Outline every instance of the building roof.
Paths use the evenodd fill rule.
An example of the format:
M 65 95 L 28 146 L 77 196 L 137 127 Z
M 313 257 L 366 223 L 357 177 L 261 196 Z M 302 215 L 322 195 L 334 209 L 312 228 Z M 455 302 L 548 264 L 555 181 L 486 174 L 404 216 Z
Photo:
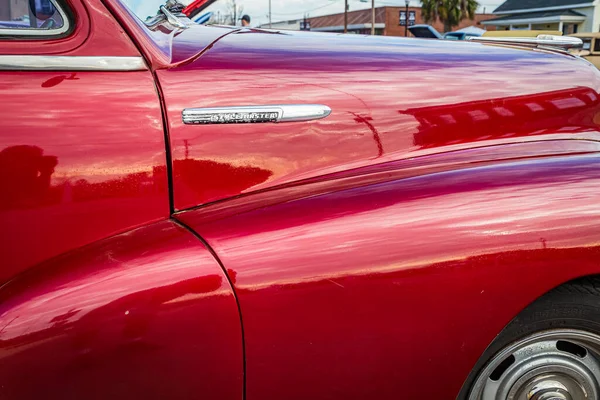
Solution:
M 280 27 L 284 25 L 293 25 L 298 24 L 305 19 L 301 18 L 300 19 L 296 19 L 284 21 L 273 21 L 271 24 L 274 28 L 275 26 Z M 267 22 L 256 27 L 259 28 L 268 28 L 270 24 Z
M 344 13 L 342 13 L 309 18 L 312 30 L 325 27 L 340 26 L 344 26 Z M 371 8 L 348 12 L 348 25 L 362 24 L 371 22 Z M 375 10 L 375 23 L 385 23 L 385 7 L 377 7 Z
M 487 23 L 492 22 L 497 22 L 520 19 L 518 20 L 533 19 L 553 17 L 585 17 L 585 15 L 581 13 L 571 10 L 554 10 L 552 11 L 547 11 L 524 13 L 514 14 L 510 15 L 506 15 L 488 20 L 484 21 Z
M 568 35 L 571 36 L 581 38 L 596 38 L 600 37 L 600 32 L 585 32 L 581 33 L 573 34 Z
M 588 4 L 592 6 L 593 0 L 507 0 L 493 11 L 496 13 L 502 13 L 515 12 L 532 9 L 542 9 L 558 7 L 568 7 L 583 4 Z

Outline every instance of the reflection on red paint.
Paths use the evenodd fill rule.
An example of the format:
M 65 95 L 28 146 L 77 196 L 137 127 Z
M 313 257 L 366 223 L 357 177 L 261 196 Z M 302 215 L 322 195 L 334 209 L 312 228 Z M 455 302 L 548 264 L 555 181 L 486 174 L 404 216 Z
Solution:
M 48 88 L 53 87 L 61 83 L 66 80 L 76 80 L 80 79 L 76 77 L 77 73 L 73 73 L 69 75 L 60 75 L 50 78 L 42 83 L 41 86 L 44 88 Z
M 453 144 L 502 138 L 559 133 L 576 133 L 599 129 L 595 116 L 600 113 L 600 98 L 596 91 L 590 88 L 577 88 L 537 94 L 533 95 L 476 101 L 447 105 L 400 110 L 400 114 L 412 115 L 419 123 L 418 132 L 414 137 L 414 144 L 422 148 L 436 147 Z
M 242 192 L 249 188 L 264 182 L 272 175 L 272 172 L 260 168 L 249 166 L 236 166 L 225 163 L 220 163 L 210 160 L 182 159 L 184 160 L 175 160 L 173 164 L 174 176 L 174 184 L 180 188 L 184 195 L 192 201 L 199 197 L 206 198 L 207 201 L 216 200 Z M 198 185 L 199 180 L 204 184 Z
M 0 144 L 0 222 L 4 230 L 3 242 L 0 248 L 0 283 L 43 260 L 114 234 L 167 217 L 169 213 L 164 139 L 159 102 L 150 72 L 78 72 L 76 79 L 66 73 L 58 76 L 67 77 L 58 84 L 57 73 L 32 71 L 18 72 L 2 71 L 0 75 L 0 97 L 8 99 L 0 110 L 2 125 Z
M 428 387 L 428 398 L 455 398 L 468 373 L 493 338 L 522 308 L 555 285 L 600 270 L 600 191 L 600 161 L 596 142 L 588 149 L 597 151 L 588 155 L 575 156 L 567 143 L 551 146 L 565 154 L 538 158 L 552 142 L 515 145 L 505 150 L 508 161 L 489 163 L 490 155 L 503 152 L 502 147 L 490 151 L 478 164 L 473 150 L 459 152 L 453 158 L 468 160 L 469 166 L 446 165 L 451 155 L 437 154 L 401 163 L 381 172 L 377 179 L 367 176 L 347 183 L 343 179 L 290 186 L 178 214 L 183 221 L 197 231 L 219 255 L 225 267 L 236 272 L 235 285 L 243 315 L 247 357 L 247 399 L 287 397 L 295 399 L 364 398 L 393 399 L 401 392 L 408 398 L 419 398 L 433 374 L 438 384 Z M 425 170 L 413 168 L 420 163 Z
M 0 379 L 4 398 L 27 398 L 44 397 L 44 393 L 60 393 L 62 398 L 164 398 L 187 399 L 200 393 L 211 398 L 239 399 L 242 392 L 242 373 L 241 328 L 235 300 L 223 272 L 212 256 L 190 233 L 166 221 L 96 243 L 38 266 L 2 288 L 0 314 Z
M 52 175 L 58 163 L 57 157 L 49 155 L 44 155 L 43 149 L 36 146 L 21 145 L 8 147 L 0 151 L 0 194 L 0 210 L 15 208 L 29 208 L 44 205 L 52 202 L 52 196 L 50 184 Z
M 92 201 L 102 199 L 133 197 L 143 194 L 152 195 L 159 195 L 166 192 L 165 168 L 154 168 L 153 174 L 143 172 L 128 174 L 119 179 L 112 179 L 99 182 L 90 182 L 85 179 L 80 179 L 73 182 L 67 181 L 57 184 L 51 185 L 51 178 L 58 163 L 57 157 L 44 155 L 43 149 L 36 146 L 21 145 L 10 147 L 0 151 L 0 192 L 5 193 L 0 199 L 0 211 L 15 208 L 22 209 L 33 208 L 64 203 Z

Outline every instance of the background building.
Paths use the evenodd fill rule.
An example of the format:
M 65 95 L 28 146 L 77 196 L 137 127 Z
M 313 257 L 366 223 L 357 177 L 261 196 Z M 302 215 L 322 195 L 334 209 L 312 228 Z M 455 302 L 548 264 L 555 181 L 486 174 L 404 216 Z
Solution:
M 272 29 L 287 30 L 300 30 L 300 24 L 303 19 L 297 19 L 295 20 L 282 21 L 274 22 L 271 25 Z M 261 28 L 269 28 L 269 23 L 258 26 Z
M 24 17 L 29 16 L 28 2 L 20 0 L 0 0 L 0 20 L 5 21 L 22 20 Z
M 494 27 L 499 30 L 515 30 L 522 29 L 545 30 L 559 30 L 566 34 L 582 32 L 600 32 L 600 7 L 597 0 L 507 0 L 494 11 L 495 18 L 482 22 L 487 27 Z
M 397 7 L 385 6 L 376 8 L 375 27 L 375 33 L 378 35 L 393 36 L 405 36 L 405 26 L 400 26 L 400 13 L 406 11 L 406 7 Z M 335 32 L 339 33 L 344 31 L 344 13 L 334 14 L 308 18 L 311 31 L 324 32 Z M 348 12 L 348 32 L 359 34 L 370 34 L 371 30 L 371 9 L 365 9 Z M 462 21 L 460 25 L 454 28 L 455 30 L 471 26 L 476 26 L 482 28 L 487 28 L 482 25 L 482 21 L 493 18 L 495 14 L 476 14 L 475 19 L 471 20 L 466 19 Z M 282 29 L 299 30 L 304 19 L 276 22 L 272 24 L 272 29 Z M 421 14 L 421 7 L 409 7 L 408 10 L 414 12 L 416 17 L 415 24 L 425 24 Z M 444 27 L 440 21 L 436 21 L 432 26 L 441 33 L 443 33 Z M 260 28 L 268 28 L 268 24 L 262 24 Z M 492 25 L 491 30 L 495 29 Z M 411 36 L 409 31 L 408 35 Z

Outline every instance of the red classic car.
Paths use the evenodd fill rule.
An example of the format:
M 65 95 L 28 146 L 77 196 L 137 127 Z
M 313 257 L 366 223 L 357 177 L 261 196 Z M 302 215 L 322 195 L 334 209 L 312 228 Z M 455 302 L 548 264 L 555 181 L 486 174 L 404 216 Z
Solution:
M 600 72 L 586 61 L 545 45 L 457 42 L 192 25 L 178 2 L 158 0 L 0 0 L 0 193 L 0 399 L 8 399 L 426 399 L 599 399 L 600 391 Z

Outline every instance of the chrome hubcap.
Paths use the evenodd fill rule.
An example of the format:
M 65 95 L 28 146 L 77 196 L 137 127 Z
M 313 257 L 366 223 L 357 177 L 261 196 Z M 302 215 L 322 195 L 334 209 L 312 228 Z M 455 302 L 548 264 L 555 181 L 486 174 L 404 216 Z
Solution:
M 561 380 L 567 377 L 561 377 L 549 375 L 548 376 L 540 377 L 538 381 L 531 382 L 528 386 L 530 387 L 526 394 L 526 398 L 532 400 L 573 400 L 572 393 L 569 389 L 569 385 L 563 384 Z M 585 393 L 580 393 L 580 395 L 585 396 Z
M 479 375 L 468 400 L 575 400 L 600 399 L 600 336 L 584 331 L 564 329 L 540 332 L 511 344 L 496 355 Z

